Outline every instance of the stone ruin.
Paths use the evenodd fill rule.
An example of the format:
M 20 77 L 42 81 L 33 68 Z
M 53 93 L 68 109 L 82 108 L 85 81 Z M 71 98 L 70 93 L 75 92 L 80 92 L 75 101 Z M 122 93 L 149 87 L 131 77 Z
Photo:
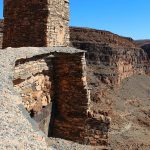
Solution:
M 28 1 L 24 0 L 4 0 L 4 20 L 5 24 L 4 29 L 4 35 L 3 48 L 10 47 L 26 47 L 30 46 L 39 47 L 63 46 L 68 46 L 69 42 L 69 25 L 68 27 L 69 19 L 69 1 L 67 0 L 32 0 Z
M 9 65 L 12 65 L 13 71 L 9 80 L 11 79 L 10 83 L 13 81 L 14 90 L 18 92 L 20 96 L 19 104 L 23 104 L 30 115 L 36 122 L 36 128 L 39 128 L 49 137 L 61 138 L 84 144 L 97 145 L 108 145 L 108 131 L 110 123 L 109 117 L 105 114 L 97 117 L 92 116 L 93 113 L 90 109 L 90 90 L 89 90 L 86 78 L 86 70 L 85 51 L 67 47 L 69 44 L 69 29 L 68 25 L 69 19 L 69 4 L 68 0 L 42 0 L 44 1 L 36 0 L 27 1 L 21 0 L 5 0 L 4 7 L 5 5 L 4 14 L 4 31 L 3 48 L 12 47 L 12 48 L 3 49 L 1 53 L 5 51 L 11 55 L 8 59 L 9 61 Z M 18 102 L 13 101 L 11 102 L 18 106 Z M 22 133 L 18 133 L 18 135 Z M 16 48 L 21 47 L 23 48 Z

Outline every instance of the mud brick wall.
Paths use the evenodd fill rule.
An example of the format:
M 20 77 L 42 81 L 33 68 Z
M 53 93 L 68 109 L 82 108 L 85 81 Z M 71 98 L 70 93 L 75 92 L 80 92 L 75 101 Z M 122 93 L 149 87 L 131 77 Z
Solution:
M 4 31 L 3 48 L 10 47 L 22 47 L 29 46 L 42 47 L 63 46 L 68 46 L 69 42 L 69 31 L 68 27 L 69 17 L 69 1 L 67 0 L 32 0 L 28 1 L 24 0 L 5 0 L 4 3 Z
M 52 69 L 51 57 L 43 56 L 39 56 L 41 57 L 34 57 L 29 59 L 23 60 L 18 60 L 16 63 L 14 74 L 14 80 L 13 78 L 14 87 L 20 94 L 22 98 L 22 101 L 25 107 L 32 117 L 36 120 L 39 125 L 40 128 L 47 134 L 48 134 L 48 129 L 51 112 L 51 100 L 53 97 L 53 87 L 52 83 L 53 79 Z
M 101 145 L 107 145 L 108 143 L 108 135 L 109 121 L 103 114 L 103 119 L 98 117 L 99 118 L 94 118 L 91 114 L 93 113 L 90 109 L 90 91 L 89 91 L 86 79 L 86 64 L 84 55 L 78 54 L 76 56 L 72 56 L 66 57 L 67 56 L 60 57 L 56 57 L 54 60 L 54 71 L 55 75 L 54 77 L 55 87 L 57 92 L 55 96 L 55 103 L 53 106 L 54 116 L 53 116 L 50 129 L 51 129 L 49 134 L 54 137 L 63 138 L 84 144 Z

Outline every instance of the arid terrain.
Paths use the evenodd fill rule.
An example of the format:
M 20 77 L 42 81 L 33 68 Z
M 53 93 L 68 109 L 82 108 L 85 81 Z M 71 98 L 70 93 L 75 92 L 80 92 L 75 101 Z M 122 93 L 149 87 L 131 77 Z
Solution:
M 71 46 L 87 51 L 86 55 L 87 67 L 87 73 L 88 83 L 90 88 L 91 94 L 91 101 L 90 106 L 94 117 L 101 118 L 99 117 L 107 116 L 111 119 L 111 123 L 108 137 L 109 143 L 108 147 L 98 147 L 86 146 L 78 144 L 73 142 L 60 139 L 50 138 L 46 139 L 48 144 L 53 150 L 107 150 L 107 149 L 114 150 L 150 150 L 150 82 L 150 40 L 140 41 L 135 41 L 130 38 L 125 38 L 107 31 L 103 31 L 92 29 L 84 28 L 80 28 L 70 27 L 70 36 Z M 3 27 L 3 23 L 1 20 L 0 25 L 0 45 L 2 40 Z

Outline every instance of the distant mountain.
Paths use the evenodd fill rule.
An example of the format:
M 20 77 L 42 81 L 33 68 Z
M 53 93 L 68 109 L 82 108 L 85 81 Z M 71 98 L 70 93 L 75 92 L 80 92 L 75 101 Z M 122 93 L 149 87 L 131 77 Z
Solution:
M 145 51 L 148 55 L 150 58 L 150 39 L 145 39 L 147 40 L 137 40 L 136 42 L 137 46 L 138 46 L 145 50 Z
M 145 45 L 150 44 L 150 39 L 147 39 L 143 40 L 137 40 L 135 41 L 138 46 L 142 46 Z

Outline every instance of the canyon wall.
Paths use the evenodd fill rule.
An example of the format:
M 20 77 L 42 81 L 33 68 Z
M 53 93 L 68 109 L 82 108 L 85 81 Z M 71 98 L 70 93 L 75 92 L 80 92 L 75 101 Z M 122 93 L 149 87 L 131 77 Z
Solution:
M 87 51 L 86 57 L 88 62 L 88 66 L 90 67 L 95 66 L 99 71 L 98 75 L 101 81 L 108 84 L 113 85 L 119 85 L 122 80 L 134 74 L 149 74 L 150 72 L 150 66 L 149 59 L 147 53 L 142 49 L 136 46 L 135 42 L 130 38 L 126 38 L 113 34 L 109 32 L 98 30 L 83 28 L 70 28 L 70 38 L 72 46 L 73 46 L 77 48 L 82 49 Z
M 67 0 L 50 0 L 52 1 L 46 0 L 29 1 L 23 0 L 5 0 L 4 3 L 4 37 L 3 48 L 10 47 L 22 47 L 29 46 L 42 47 L 63 46 L 68 46 L 69 42 L 69 30 L 68 26 L 69 18 L 69 1 Z

